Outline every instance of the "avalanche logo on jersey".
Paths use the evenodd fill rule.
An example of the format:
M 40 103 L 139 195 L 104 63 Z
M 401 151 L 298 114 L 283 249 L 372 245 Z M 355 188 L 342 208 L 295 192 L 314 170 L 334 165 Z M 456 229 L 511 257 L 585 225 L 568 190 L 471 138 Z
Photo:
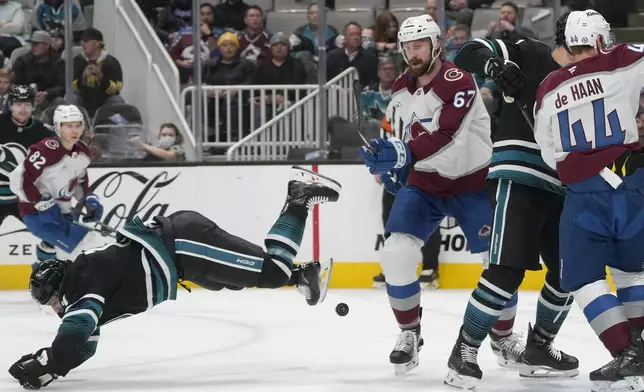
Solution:
M 0 146 L 0 174 L 6 176 L 14 170 L 20 162 L 24 161 L 27 154 L 27 150 L 20 144 L 11 142 Z
M 409 123 L 405 126 L 404 137 L 403 141 L 407 141 L 411 140 L 414 136 L 414 134 L 419 135 L 423 132 L 429 132 L 427 128 L 426 128 L 424 124 L 430 124 L 433 118 L 419 118 L 414 111 L 410 117 Z
M 77 186 L 79 182 L 79 180 L 74 173 L 74 177 L 68 184 L 68 185 L 61 189 L 58 194 L 59 199 L 63 199 L 67 200 L 71 199 Z

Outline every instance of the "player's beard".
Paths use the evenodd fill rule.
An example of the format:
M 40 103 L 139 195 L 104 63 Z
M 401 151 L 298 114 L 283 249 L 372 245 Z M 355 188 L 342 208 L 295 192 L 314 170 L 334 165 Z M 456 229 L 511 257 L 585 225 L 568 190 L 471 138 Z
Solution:
M 425 62 L 418 58 L 413 58 L 409 60 L 409 74 L 413 77 L 417 77 L 415 78 L 421 77 L 430 72 L 431 60 Z

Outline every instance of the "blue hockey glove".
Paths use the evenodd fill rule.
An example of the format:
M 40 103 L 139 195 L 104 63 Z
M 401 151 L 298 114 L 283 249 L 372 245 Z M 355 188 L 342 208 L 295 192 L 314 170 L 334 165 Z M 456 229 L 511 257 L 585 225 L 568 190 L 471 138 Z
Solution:
M 381 174 L 386 173 L 394 169 L 400 169 L 408 165 L 412 162 L 412 157 L 411 152 L 407 144 L 403 142 L 400 139 L 393 137 L 386 139 L 372 139 L 370 142 L 370 149 L 364 146 L 359 149 L 361 155 L 371 174 Z
M 98 222 L 102 218 L 103 212 L 103 207 L 98 198 L 95 194 L 89 193 L 84 196 L 82 202 L 83 206 L 87 211 L 83 217 L 83 222 L 87 223 L 94 222 Z
M 399 190 L 406 184 L 407 178 L 409 174 L 409 166 L 406 166 L 401 169 L 397 170 L 393 170 L 387 173 L 380 174 L 381 181 L 385 188 L 387 192 L 395 196 Z

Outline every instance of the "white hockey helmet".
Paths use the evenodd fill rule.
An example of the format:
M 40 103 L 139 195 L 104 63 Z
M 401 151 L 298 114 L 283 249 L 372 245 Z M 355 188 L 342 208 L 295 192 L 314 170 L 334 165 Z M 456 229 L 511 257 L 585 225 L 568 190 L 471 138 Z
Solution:
M 82 113 L 78 107 L 74 105 L 59 105 L 55 110 L 53 118 L 54 125 L 54 129 L 57 135 L 60 136 L 60 128 L 63 123 L 72 122 L 80 122 L 84 128 L 84 117 Z
M 568 49 L 577 46 L 590 46 L 597 49 L 597 38 L 601 37 L 604 47 L 611 47 L 615 42 L 615 38 L 611 31 L 610 25 L 601 14 L 591 9 L 583 11 L 572 11 L 568 17 L 565 30 L 566 45 Z
M 410 17 L 404 20 L 399 29 L 398 34 L 398 48 L 400 53 L 402 53 L 404 60 L 408 64 L 409 60 L 403 48 L 402 43 L 407 42 L 424 39 L 429 39 L 432 47 L 432 57 L 429 69 L 431 70 L 436 59 L 439 57 L 441 48 L 439 41 L 441 34 L 440 28 L 430 15 L 425 14 L 420 16 Z

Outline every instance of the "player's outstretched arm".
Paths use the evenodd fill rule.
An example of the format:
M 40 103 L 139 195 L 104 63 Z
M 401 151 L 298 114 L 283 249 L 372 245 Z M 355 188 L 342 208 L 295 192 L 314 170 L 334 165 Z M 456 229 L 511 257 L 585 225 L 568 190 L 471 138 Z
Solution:
M 454 63 L 460 68 L 468 72 L 478 74 L 484 76 L 490 76 L 489 71 L 490 59 L 494 58 L 503 63 L 509 60 L 521 67 L 521 49 L 519 44 L 498 39 L 492 40 L 478 39 L 478 38 L 466 42 L 458 51 L 454 59 Z

